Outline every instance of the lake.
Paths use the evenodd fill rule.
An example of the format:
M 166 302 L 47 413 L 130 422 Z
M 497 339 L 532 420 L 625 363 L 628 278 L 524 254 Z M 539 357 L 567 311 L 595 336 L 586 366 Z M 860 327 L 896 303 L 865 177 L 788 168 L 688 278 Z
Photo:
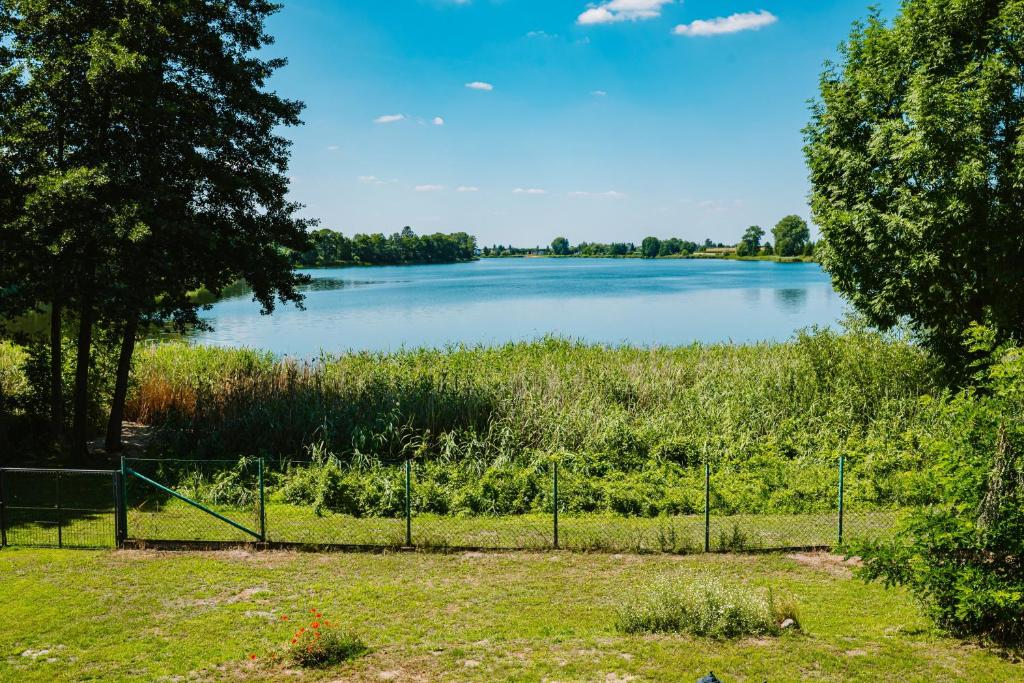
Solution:
M 843 300 L 834 292 L 827 274 L 816 264 L 718 260 L 683 260 L 512 258 L 446 265 L 356 267 L 305 271 L 315 279 L 305 288 L 306 310 L 281 305 L 272 316 L 262 316 L 248 295 L 221 300 L 203 315 L 215 329 L 193 335 L 196 341 L 207 344 L 254 347 L 301 357 L 350 350 L 394 350 L 403 347 L 438 347 L 453 343 L 494 344 L 540 337 L 549 334 L 609 344 L 676 345 L 694 342 L 785 340 L 797 330 L 811 325 L 834 326 L 847 309 Z

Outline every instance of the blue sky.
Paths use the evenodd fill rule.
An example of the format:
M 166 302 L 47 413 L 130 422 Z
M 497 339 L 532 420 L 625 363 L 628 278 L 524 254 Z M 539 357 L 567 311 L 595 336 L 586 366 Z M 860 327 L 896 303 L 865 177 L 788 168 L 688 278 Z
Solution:
M 292 196 L 325 226 L 345 232 L 393 232 L 408 224 L 419 232 L 466 230 L 483 243 L 545 244 L 559 234 L 575 241 L 639 241 L 647 234 L 735 242 L 748 224 L 770 226 L 790 212 L 808 217 L 806 172 L 801 151 L 801 132 L 824 60 L 832 56 L 854 20 L 865 16 L 867 0 L 465 0 L 288 0 L 269 25 L 278 42 L 268 52 L 290 59 L 271 84 L 282 94 L 305 101 L 304 126 L 293 130 Z M 897 0 L 880 3 L 890 15 Z

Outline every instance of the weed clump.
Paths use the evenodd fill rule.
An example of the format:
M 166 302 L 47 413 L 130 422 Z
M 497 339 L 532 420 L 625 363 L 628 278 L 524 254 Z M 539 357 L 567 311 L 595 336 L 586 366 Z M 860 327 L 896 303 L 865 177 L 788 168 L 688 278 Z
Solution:
M 711 576 L 698 576 L 694 578 L 671 577 L 658 579 L 642 587 L 623 601 L 617 611 L 616 627 L 619 631 L 630 634 L 645 633 L 687 633 L 701 637 L 727 639 L 749 636 L 778 635 L 782 630 L 782 624 L 791 619 L 794 625 L 799 623 L 796 603 L 790 596 L 779 597 L 772 591 L 743 586 L 730 586 Z

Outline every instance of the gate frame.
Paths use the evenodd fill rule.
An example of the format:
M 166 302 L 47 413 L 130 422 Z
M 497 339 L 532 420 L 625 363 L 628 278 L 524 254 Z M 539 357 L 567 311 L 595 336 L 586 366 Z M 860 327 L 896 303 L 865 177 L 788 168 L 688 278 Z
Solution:
M 260 543 L 266 543 L 265 514 L 264 463 L 263 457 L 258 459 L 259 527 L 259 531 L 255 531 L 225 516 L 220 514 L 206 506 L 136 471 L 127 465 L 127 458 L 122 455 L 121 460 L 122 503 L 123 525 L 124 534 L 122 545 L 128 540 L 127 527 L 127 477 L 133 477 L 187 504 L 192 506 L 242 532 L 252 536 Z M 207 462 L 200 460 L 195 460 L 190 462 Z
M 22 473 L 51 474 L 56 477 L 57 486 L 56 507 L 58 518 L 58 548 L 63 548 L 63 512 L 60 495 L 60 479 L 63 474 L 80 475 L 106 475 L 111 477 L 114 488 L 112 499 L 114 506 L 114 548 L 123 547 L 122 528 L 119 522 L 124 512 L 123 500 L 119 499 L 117 492 L 120 473 L 116 470 L 61 468 L 7 467 L 0 467 L 0 549 L 10 546 L 7 535 L 7 498 L 5 494 L 5 480 L 4 473 Z

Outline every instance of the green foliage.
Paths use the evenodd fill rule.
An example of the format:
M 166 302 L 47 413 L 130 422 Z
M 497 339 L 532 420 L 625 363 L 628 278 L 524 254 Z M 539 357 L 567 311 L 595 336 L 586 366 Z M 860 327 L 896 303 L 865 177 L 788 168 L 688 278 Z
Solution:
M 649 236 L 643 239 L 640 250 L 641 255 L 645 258 L 655 258 L 660 255 L 661 246 L 661 242 L 657 237 Z
M 922 402 L 921 397 L 939 396 L 928 357 L 909 343 L 854 329 L 845 335 L 822 330 L 800 334 L 792 342 L 651 349 L 593 346 L 557 339 L 492 347 L 351 354 L 303 364 L 255 351 L 166 344 L 141 348 L 136 357 L 138 380 L 126 406 L 130 418 L 161 427 L 155 449 L 179 457 L 224 457 L 233 454 L 265 455 L 288 475 L 273 485 L 281 500 L 359 515 L 392 514 L 401 507 L 401 460 L 413 455 L 418 510 L 448 514 L 531 512 L 550 509 L 550 457 L 560 459 L 561 500 L 569 512 L 613 511 L 634 515 L 694 513 L 703 507 L 703 462 L 712 462 L 716 509 L 728 512 L 823 512 L 835 505 L 835 464 L 840 454 L 848 456 L 848 501 L 866 508 L 906 505 L 927 500 L 931 490 L 918 484 L 922 458 L 915 438 L 935 426 L 938 401 Z M 313 465 L 286 464 L 311 457 Z
M 805 152 L 811 170 L 813 215 L 825 238 L 820 261 L 831 274 L 836 288 L 875 325 L 887 328 L 907 319 L 927 346 L 947 362 L 950 372 L 961 381 L 968 356 L 959 339 L 972 321 L 990 325 L 1002 339 L 1020 339 L 1024 328 L 1024 244 L 1020 239 L 1019 210 L 1022 201 L 1020 127 L 1024 112 L 1021 41 L 1024 34 L 1024 11 L 1019 0 L 950 3 L 945 0 L 908 0 L 890 25 L 876 11 L 854 27 L 838 64 L 828 64 L 820 80 L 820 97 L 805 132 Z
M 0 398 L 5 401 L 15 401 L 29 393 L 29 384 L 25 372 L 25 368 L 29 355 L 26 349 L 9 341 L 0 340 Z
M 303 251 L 291 251 L 290 256 L 294 264 L 299 267 L 389 264 L 438 263 L 451 263 L 475 259 L 476 239 L 464 232 L 448 234 L 439 233 L 417 236 L 410 227 L 405 227 L 401 232 L 386 236 L 382 234 L 356 234 L 351 240 L 338 232 L 326 229 L 318 230 L 310 234 L 310 249 Z
M 775 253 L 779 256 L 788 257 L 801 255 L 810 237 L 808 225 L 803 219 L 795 215 L 791 215 L 783 218 L 779 221 L 773 230 L 773 236 L 775 240 Z
M 287 658 L 294 665 L 306 668 L 328 668 L 356 658 L 367 653 L 369 649 L 360 637 L 349 631 L 344 631 L 324 618 L 322 614 L 313 609 L 306 625 L 300 626 L 285 648 Z
M 570 245 L 568 239 L 564 237 L 556 237 L 551 244 L 551 252 L 556 255 L 568 255 L 570 252 Z
M 761 239 L 765 236 L 765 231 L 759 226 L 755 225 L 749 227 L 745 232 L 740 242 L 737 247 L 737 255 L 742 256 L 755 256 L 760 253 L 761 245 Z
M 853 550 L 864 557 L 863 577 L 909 586 L 938 625 L 956 634 L 975 634 L 1018 645 L 1024 640 L 1024 476 L 1024 462 L 1019 455 L 1024 451 L 1024 351 L 1010 343 L 993 347 L 994 332 L 974 326 L 969 333 L 971 352 L 988 354 L 991 359 L 978 365 L 979 386 L 942 399 L 938 407 L 942 419 L 936 429 L 921 433 L 919 439 L 927 464 L 920 481 L 939 503 L 911 515 L 901 526 L 895 540 L 870 542 Z
M 617 609 L 616 628 L 623 633 L 687 633 L 700 637 L 724 639 L 763 635 L 779 635 L 783 621 L 790 619 L 798 623 L 798 615 L 795 604 L 791 599 L 779 599 L 769 590 L 763 590 L 741 585 L 728 585 L 712 575 L 698 575 L 693 577 L 667 577 L 658 579 L 640 588 L 622 602 Z

